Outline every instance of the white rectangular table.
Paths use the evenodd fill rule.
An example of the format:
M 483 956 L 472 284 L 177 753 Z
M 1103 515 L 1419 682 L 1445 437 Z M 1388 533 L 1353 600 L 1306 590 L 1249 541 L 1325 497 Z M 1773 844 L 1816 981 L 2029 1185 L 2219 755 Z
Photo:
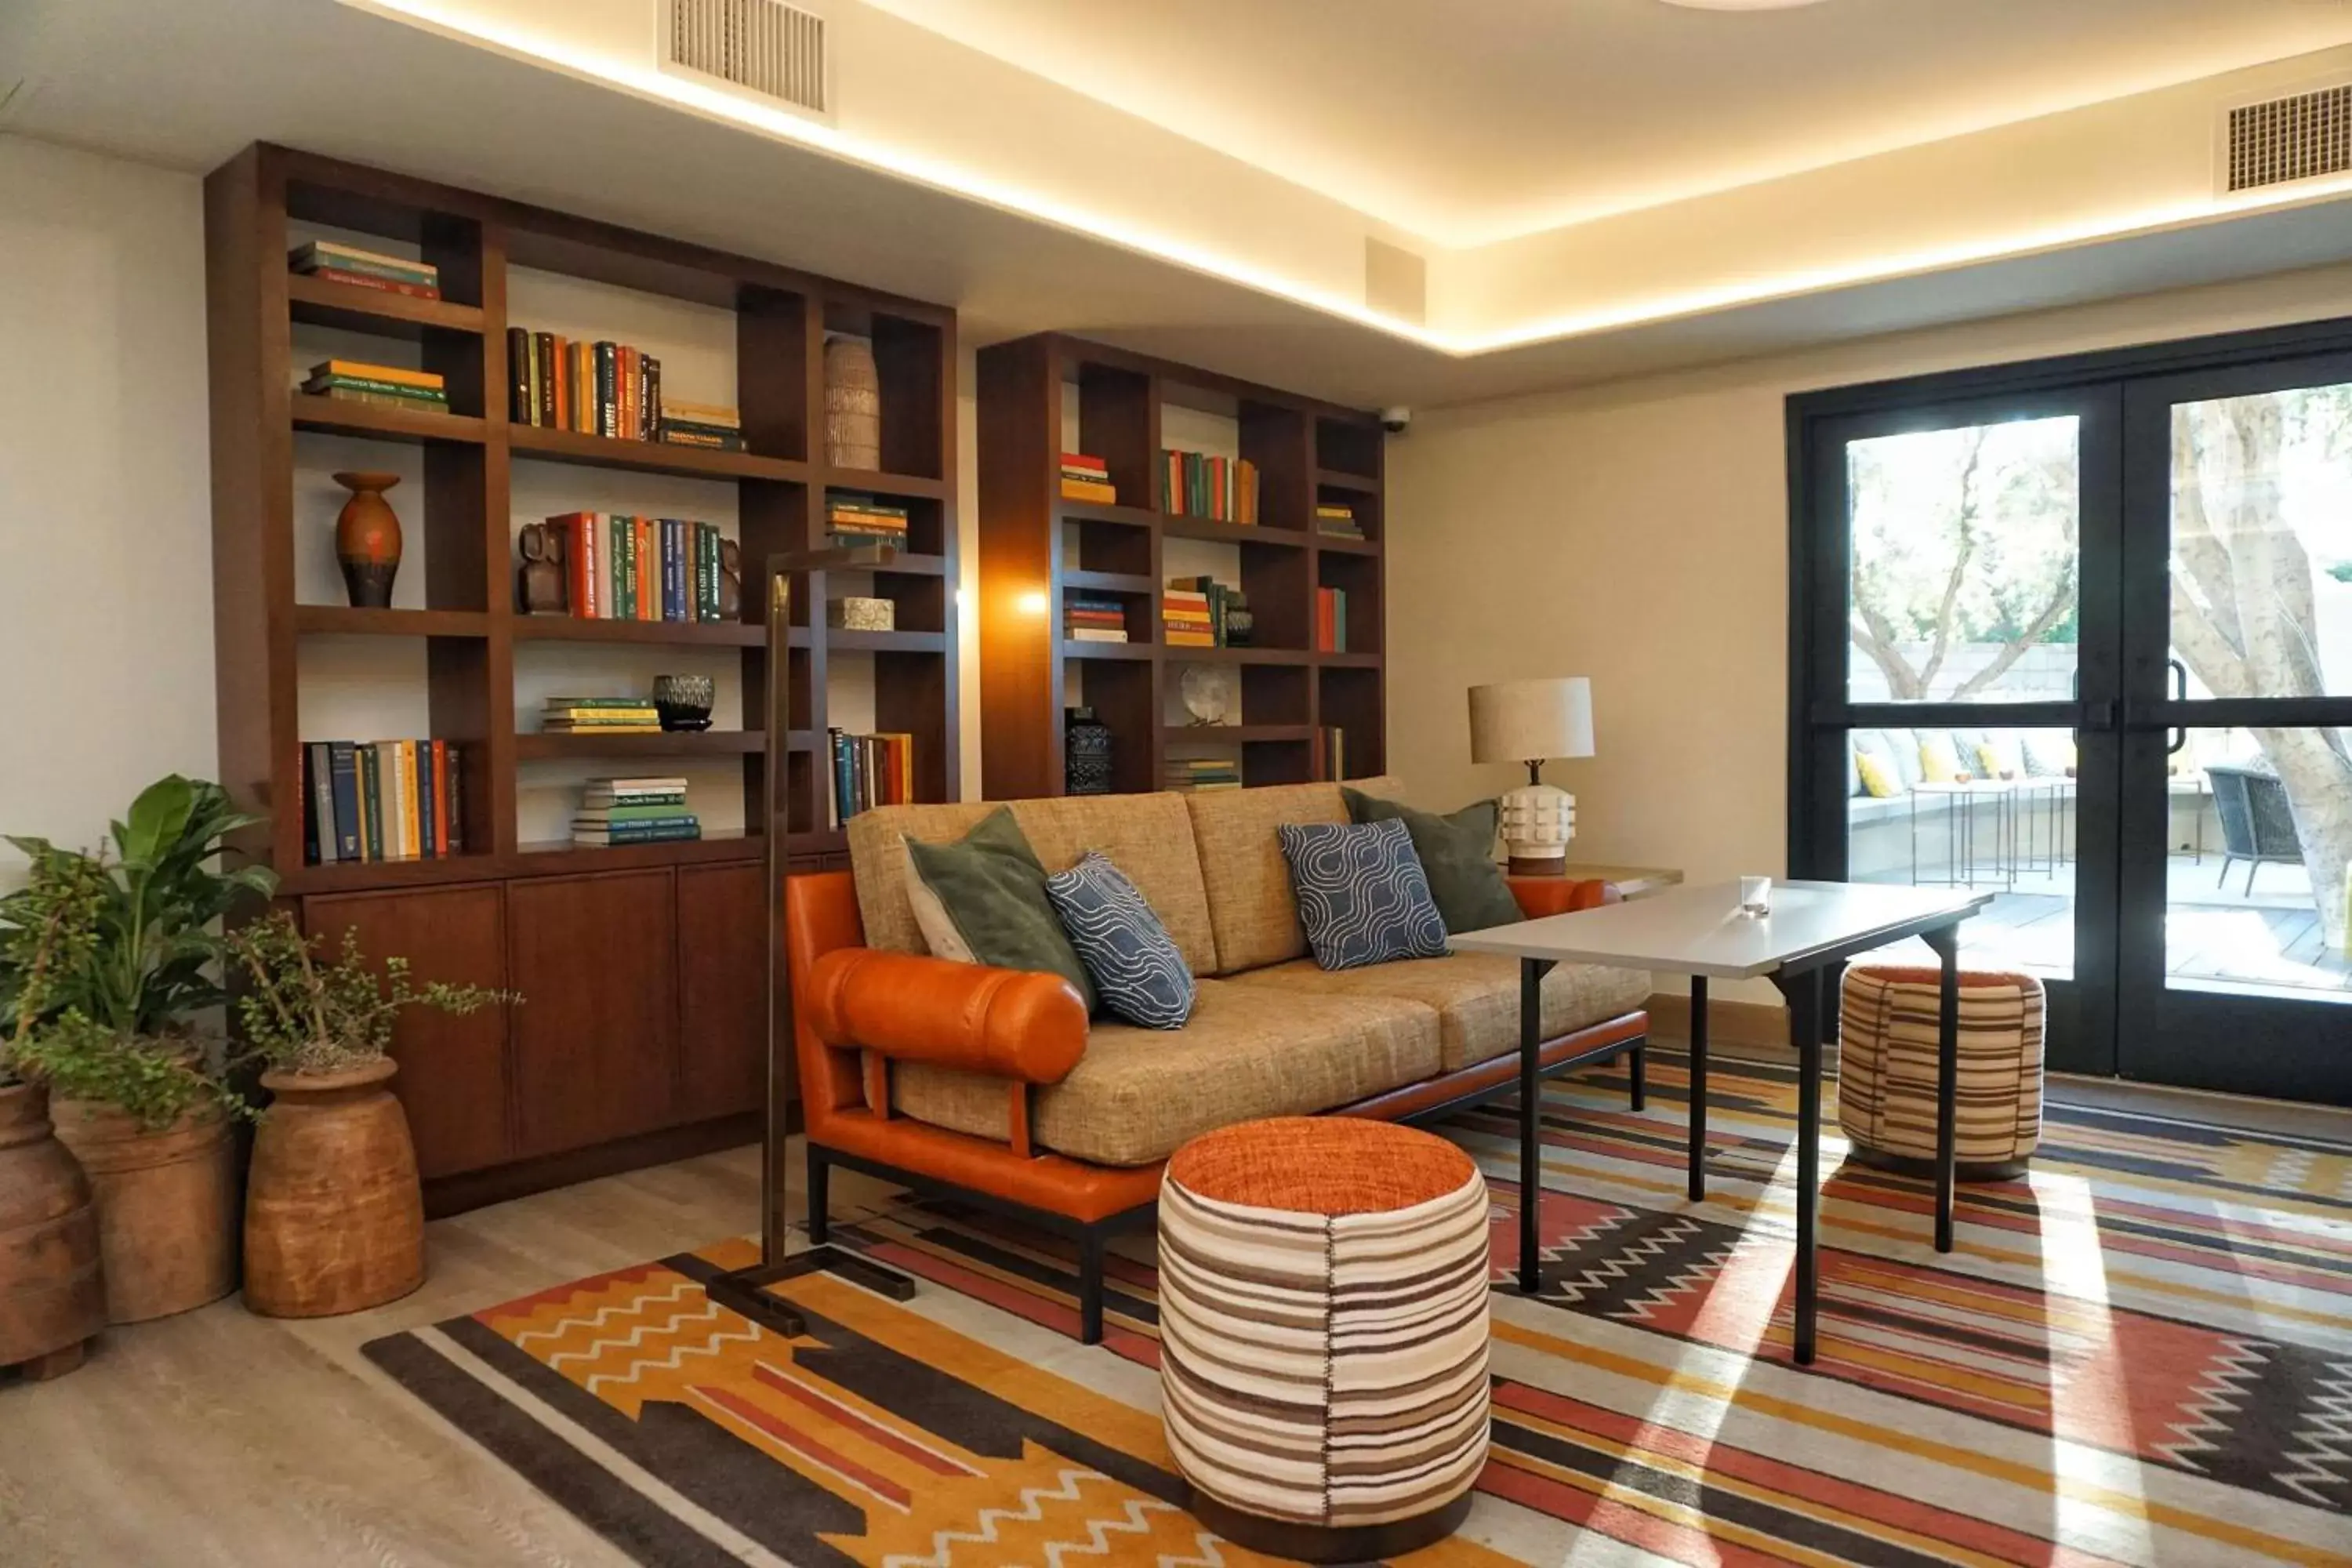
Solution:
M 1677 888 L 1643 899 L 1454 936 L 1454 949 L 1511 955 L 1521 959 L 1521 1131 L 1520 1289 L 1530 1295 L 1541 1289 L 1538 1215 L 1541 1181 L 1538 1146 L 1542 977 L 1558 963 L 1584 963 L 1691 976 L 1690 1197 L 1703 1197 L 1706 1129 L 1706 989 L 1709 979 L 1770 978 L 1790 1005 L 1791 1039 L 1799 1053 L 1795 1360 L 1813 1360 L 1822 1059 L 1825 1021 L 1822 976 L 1845 960 L 1905 938 L 1920 935 L 1936 951 L 1943 967 L 1938 1076 L 1936 1247 L 1951 1250 L 1955 1152 L 1958 925 L 1991 901 L 1991 893 L 1881 885 L 1795 881 L 1774 884 L 1769 916 L 1753 919 L 1740 912 L 1737 883 Z

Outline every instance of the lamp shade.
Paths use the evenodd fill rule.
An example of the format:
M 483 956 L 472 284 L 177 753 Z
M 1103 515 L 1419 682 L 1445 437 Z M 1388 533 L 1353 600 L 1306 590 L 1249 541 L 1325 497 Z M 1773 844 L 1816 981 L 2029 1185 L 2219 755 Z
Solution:
M 1474 763 L 1523 763 L 1559 758 L 1581 758 L 1594 755 L 1590 683 L 1587 678 L 1569 677 L 1518 680 L 1473 687 L 1468 690 L 1472 753 Z

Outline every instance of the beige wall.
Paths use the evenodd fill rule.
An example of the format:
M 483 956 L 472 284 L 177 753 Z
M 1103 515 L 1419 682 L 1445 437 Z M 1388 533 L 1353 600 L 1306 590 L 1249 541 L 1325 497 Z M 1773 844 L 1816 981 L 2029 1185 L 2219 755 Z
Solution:
M 168 771 L 209 773 L 215 765 L 203 258 L 199 184 L 196 179 L 0 135 L 0 336 L 12 367 L 0 380 L 0 668 L 7 681 L 7 717 L 0 731 L 0 831 L 93 844 L 140 786 Z M 0 849 L 0 888 L 16 884 L 22 864 L 13 850 Z
M 1512 784 L 1513 770 L 1468 763 L 1465 688 L 1508 678 L 1580 673 L 1593 679 L 1597 756 L 1551 764 L 1547 776 L 1580 797 L 1579 857 L 1679 866 L 1696 879 L 1784 869 L 1787 511 L 1783 400 L 1797 391 L 2105 347 L 2352 313 L 2352 268 L 2337 268 L 1988 322 L 1695 373 L 1425 413 L 1388 446 L 1389 762 L 1421 804 L 1447 808 Z

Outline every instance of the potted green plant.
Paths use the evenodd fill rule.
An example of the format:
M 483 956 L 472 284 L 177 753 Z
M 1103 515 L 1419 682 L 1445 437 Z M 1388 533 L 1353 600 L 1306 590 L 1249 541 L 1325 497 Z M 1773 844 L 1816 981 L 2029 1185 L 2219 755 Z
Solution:
M 421 1190 L 409 1127 L 390 1086 L 398 1068 L 388 1053 L 394 1024 L 403 1009 L 419 1005 L 459 1015 L 514 998 L 508 993 L 441 983 L 414 984 L 403 957 L 369 963 L 350 931 L 331 962 L 282 910 L 242 927 L 227 942 L 241 988 L 236 1005 L 243 1037 L 267 1068 L 260 1082 L 273 1098 L 257 1132 L 249 1174 L 245 1234 L 247 1304 L 256 1312 L 277 1317 L 326 1316 L 363 1310 L 414 1291 L 425 1279 Z
M 143 790 L 96 853 L 65 849 L 37 837 L 8 839 L 31 862 L 27 886 L 0 901 L 0 931 L 20 932 L 46 921 L 61 904 L 70 910 L 71 932 L 29 1004 L 30 968 L 16 961 L 0 966 L 0 1015 L 17 1018 L 8 1047 L 17 1073 L 47 1087 L 52 1123 L 90 1179 L 98 1211 L 110 1321 L 126 1324 L 187 1310 L 225 1295 L 235 1286 L 236 1189 L 232 1122 L 241 1105 L 226 1085 L 224 1049 L 195 1036 L 194 1022 L 226 999 L 218 980 L 219 923 L 243 902 L 272 893 L 276 879 L 265 868 L 220 865 L 227 836 L 259 820 L 234 809 L 219 784 L 171 775 Z

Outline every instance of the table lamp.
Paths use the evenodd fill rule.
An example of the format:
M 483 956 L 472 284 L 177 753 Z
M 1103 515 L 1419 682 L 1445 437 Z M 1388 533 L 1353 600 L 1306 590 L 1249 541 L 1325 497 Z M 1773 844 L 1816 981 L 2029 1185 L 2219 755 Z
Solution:
M 1563 875 L 1567 846 L 1574 832 L 1574 796 L 1540 780 L 1541 763 L 1551 758 L 1586 758 L 1594 754 L 1589 679 L 1580 676 L 1517 680 L 1474 687 L 1469 689 L 1470 731 L 1474 763 L 1514 762 L 1528 767 L 1528 784 L 1502 795 L 1498 802 L 1501 832 L 1513 875 Z

